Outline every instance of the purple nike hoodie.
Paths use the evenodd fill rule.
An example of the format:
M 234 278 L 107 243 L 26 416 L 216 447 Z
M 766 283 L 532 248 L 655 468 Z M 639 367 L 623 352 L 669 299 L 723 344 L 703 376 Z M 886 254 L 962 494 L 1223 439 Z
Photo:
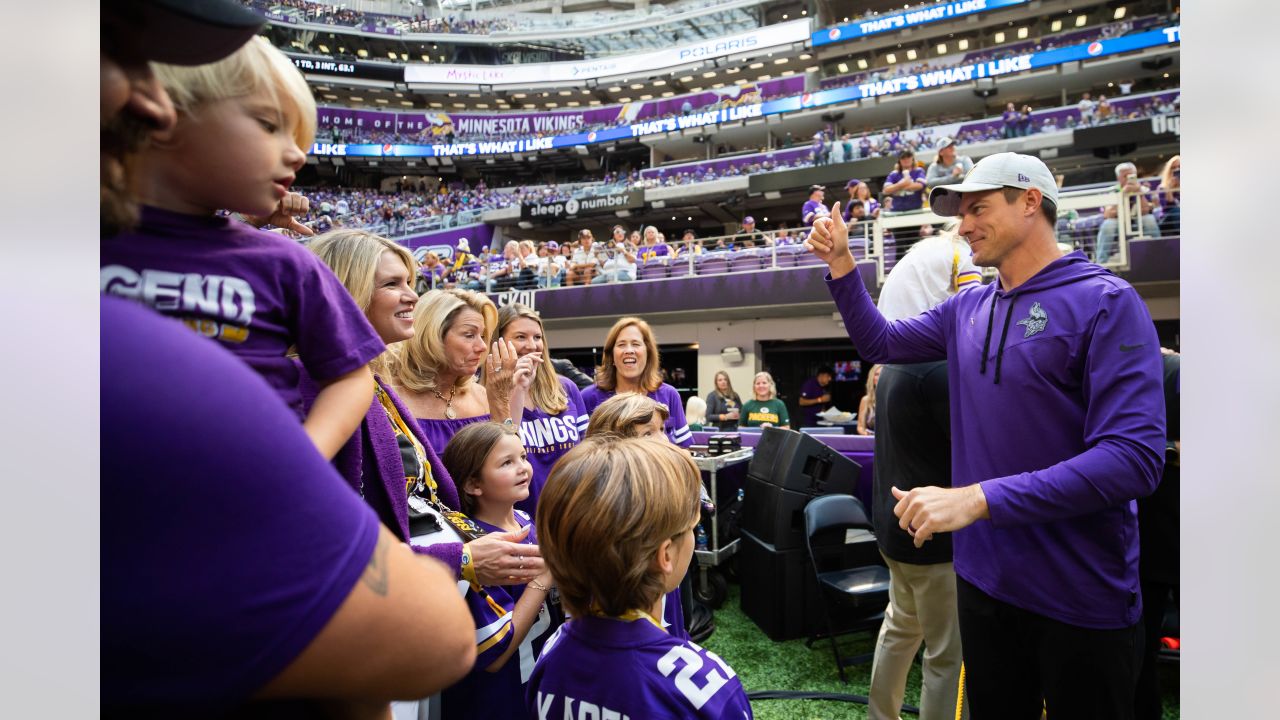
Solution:
M 863 358 L 872 362 L 915 363 L 948 359 L 951 405 L 953 487 L 981 483 L 991 516 L 953 534 L 955 572 L 994 598 L 1068 624 L 1103 630 L 1133 626 L 1142 614 L 1138 572 L 1139 544 L 1135 500 L 1154 491 L 1162 472 L 1165 422 L 1159 342 L 1147 309 L 1131 285 L 1075 252 L 1057 259 L 1012 292 L 1003 292 L 996 283 L 964 290 L 923 315 L 890 323 L 879 313 L 857 273 L 826 281 L 850 336 Z

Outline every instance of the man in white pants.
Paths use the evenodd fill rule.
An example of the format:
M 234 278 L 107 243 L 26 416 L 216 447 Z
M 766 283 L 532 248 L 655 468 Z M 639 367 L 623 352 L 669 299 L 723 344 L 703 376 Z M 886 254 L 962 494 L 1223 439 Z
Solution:
M 950 720 L 954 719 L 962 659 L 955 578 L 950 537 L 944 534 L 920 549 L 898 525 L 891 488 L 907 489 L 929 485 L 950 487 L 949 397 L 946 361 L 911 364 L 884 364 L 877 390 L 876 472 L 873 488 L 873 520 L 877 541 L 891 573 L 890 603 L 877 640 L 872 669 L 868 716 L 873 720 L 899 720 L 908 673 L 922 641 L 924 645 L 920 720 Z M 970 248 L 951 231 L 918 241 L 888 275 L 877 305 L 887 320 L 913 317 L 936 306 L 955 293 L 980 284 L 981 277 L 973 263 Z

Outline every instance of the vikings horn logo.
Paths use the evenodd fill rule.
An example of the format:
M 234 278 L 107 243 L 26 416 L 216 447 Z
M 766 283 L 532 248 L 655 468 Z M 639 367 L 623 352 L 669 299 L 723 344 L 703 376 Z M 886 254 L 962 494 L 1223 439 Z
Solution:
M 1042 308 L 1040 302 L 1035 302 L 1030 309 L 1028 317 L 1018 321 L 1017 324 L 1025 326 L 1024 338 L 1037 334 L 1045 330 L 1048 322 L 1048 315 Z

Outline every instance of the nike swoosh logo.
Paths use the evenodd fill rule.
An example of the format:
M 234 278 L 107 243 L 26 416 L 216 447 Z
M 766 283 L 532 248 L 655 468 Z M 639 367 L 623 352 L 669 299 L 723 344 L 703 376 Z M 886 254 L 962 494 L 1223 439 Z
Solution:
M 1119 348 L 1121 352 L 1130 352 L 1136 350 L 1145 346 L 1145 344 L 1127 345 L 1122 343 Z

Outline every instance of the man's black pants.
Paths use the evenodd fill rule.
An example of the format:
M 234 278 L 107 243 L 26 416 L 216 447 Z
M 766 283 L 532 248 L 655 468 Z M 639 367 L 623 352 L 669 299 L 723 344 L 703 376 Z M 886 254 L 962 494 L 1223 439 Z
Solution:
M 965 667 L 966 694 L 970 702 L 972 720 L 1038 720 L 1046 708 L 1049 720 L 1132 720 L 1134 710 L 1134 692 L 1141 654 L 1141 623 L 1121 630 L 1099 630 L 1069 625 L 997 600 L 957 576 L 958 609 Z

